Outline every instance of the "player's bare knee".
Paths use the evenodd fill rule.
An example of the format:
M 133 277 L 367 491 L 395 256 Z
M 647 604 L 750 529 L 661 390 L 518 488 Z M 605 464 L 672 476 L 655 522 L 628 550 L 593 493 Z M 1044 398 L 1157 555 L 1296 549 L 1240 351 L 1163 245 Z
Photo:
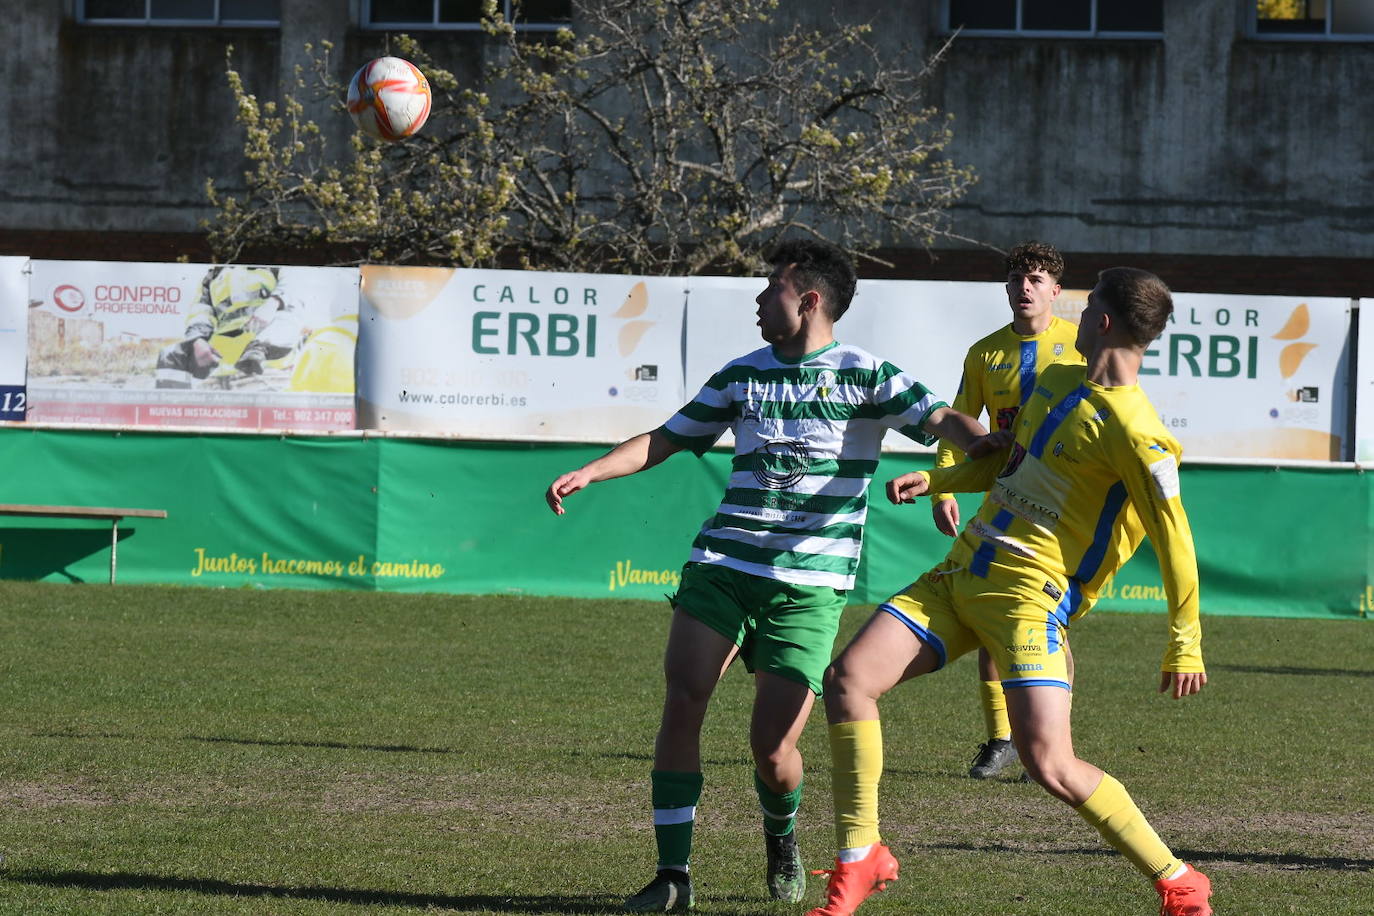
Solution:
M 665 716 L 699 716 L 705 709 L 709 701 L 714 685 L 702 683 L 692 679 L 680 679 L 669 677 L 665 692 Z
M 784 739 L 780 741 L 775 735 L 751 736 L 751 750 L 756 767 L 761 776 L 772 776 L 782 771 L 796 753 L 796 745 Z

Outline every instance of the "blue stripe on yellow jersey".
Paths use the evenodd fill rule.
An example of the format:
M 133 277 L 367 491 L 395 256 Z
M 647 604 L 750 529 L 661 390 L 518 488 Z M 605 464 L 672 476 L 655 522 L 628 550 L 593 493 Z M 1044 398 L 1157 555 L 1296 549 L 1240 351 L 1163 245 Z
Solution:
M 1081 364 L 1083 358 L 1074 347 L 1078 325 L 1053 316 L 1050 325 L 1038 335 L 1019 335 L 1009 324 L 973 344 L 965 356 L 959 390 L 951 407 L 976 419 L 986 411 L 989 430 L 1011 429 L 1018 409 L 1027 402 L 1034 391 L 1036 377 L 1046 366 L 1057 363 Z M 947 467 L 962 461 L 963 453 L 951 444 L 942 441 L 937 452 L 935 467 Z M 947 498 L 949 494 L 935 494 L 935 499 Z
M 1182 504 L 1177 470 L 1182 448 L 1164 429 L 1153 406 L 1139 386 L 1104 387 L 1087 380 L 1084 366 L 1054 365 L 1041 371 L 1034 392 L 1017 417 L 1015 440 L 1009 457 L 995 456 L 929 472 L 931 490 L 958 492 L 989 491 L 977 516 L 964 528 L 948 558 L 984 578 L 1042 576 L 1079 602 L 1090 603 L 1105 583 L 1125 562 L 1148 533 L 1158 559 L 1170 613 L 1171 637 L 1162 670 L 1179 672 L 1202 671 L 1196 556 L 1188 520 Z

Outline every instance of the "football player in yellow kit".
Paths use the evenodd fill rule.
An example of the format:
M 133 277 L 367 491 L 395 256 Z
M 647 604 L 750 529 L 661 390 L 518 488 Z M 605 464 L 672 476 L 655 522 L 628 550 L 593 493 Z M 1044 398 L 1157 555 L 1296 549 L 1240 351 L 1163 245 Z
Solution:
M 888 483 L 888 498 L 901 504 L 930 491 L 988 492 L 976 518 L 965 528 L 944 562 L 882 605 L 827 671 L 824 687 L 832 753 L 838 853 L 825 904 L 807 916 L 848 916 L 872 893 L 898 877 L 898 863 L 879 836 L 877 801 L 883 763 L 878 698 L 905 680 L 936 670 L 980 644 L 989 649 L 1002 675 L 1015 742 L 1029 774 L 1052 795 L 1069 805 L 1157 887 L 1163 916 L 1211 916 L 1209 879 L 1169 851 L 1119 781 L 1074 754 L 1063 633 L 1070 618 L 1132 554 L 1144 535 L 1151 537 L 1168 599 L 1169 632 L 1159 689 L 1177 699 L 1197 693 L 1207 681 L 1201 653 L 1197 563 L 1176 471 L 1182 448 L 1165 430 L 1137 381 L 1145 348 L 1161 333 L 1173 308 L 1170 292 L 1155 275 L 1129 267 L 1103 270 L 1084 311 L 1075 343 L 1088 365 L 1047 367 L 1017 418 L 1011 452 L 943 469 L 904 475 Z
M 973 344 L 965 356 L 960 386 L 952 408 L 975 418 L 986 411 L 990 430 L 1010 430 L 1020 408 L 1031 397 L 1039 371 L 1054 363 L 1083 363 L 1074 345 L 1078 326 L 1053 314 L 1053 305 L 1062 289 L 1060 283 L 1065 267 L 1061 254 L 1050 244 L 1032 240 L 1013 247 L 1005 259 L 1006 291 L 1012 322 Z M 987 734 L 969 769 L 970 778 L 990 779 L 1017 759 L 1004 694 L 997 671 L 986 649 L 978 648 L 979 694 Z M 952 493 L 932 494 L 932 512 L 936 528 L 952 538 L 959 534 L 959 507 Z M 942 441 L 937 453 L 936 468 L 950 467 L 963 459 L 963 453 L 956 446 Z M 1072 682 L 1072 656 L 1066 643 L 1064 648 Z

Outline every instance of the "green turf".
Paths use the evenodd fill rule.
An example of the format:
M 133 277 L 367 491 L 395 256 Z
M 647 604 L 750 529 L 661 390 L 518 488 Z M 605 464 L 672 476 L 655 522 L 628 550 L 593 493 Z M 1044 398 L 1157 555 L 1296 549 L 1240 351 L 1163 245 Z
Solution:
M 659 707 L 666 608 L 642 602 L 3 583 L 0 590 L 0 910 L 6 913 L 602 913 L 650 877 L 654 861 L 647 778 Z M 1153 693 L 1165 627 L 1163 617 L 1095 612 L 1073 631 L 1079 683 L 1074 706 L 1078 753 L 1121 778 L 1167 842 L 1213 877 L 1218 914 L 1374 914 L 1374 629 L 1366 622 L 1219 618 L 1206 621 L 1210 684 L 1200 697 L 1176 703 Z M 903 879 L 862 912 L 977 915 L 1151 914 L 1158 906 L 1149 885 L 1072 813 L 1036 787 L 1009 779 L 978 783 L 962 776 L 981 736 L 973 665 L 965 658 L 945 672 L 899 689 L 883 702 L 888 768 L 883 785 L 884 833 L 903 862 Z M 694 860 L 699 911 L 706 914 L 802 913 L 764 898 L 758 816 L 744 738 L 752 685 L 736 669 L 718 691 L 704 734 L 706 781 Z M 819 709 L 802 743 L 810 765 L 800 833 L 807 864 L 822 868 L 833 855 L 825 733 Z M 847 613 L 843 640 L 867 615 L 858 607 Z

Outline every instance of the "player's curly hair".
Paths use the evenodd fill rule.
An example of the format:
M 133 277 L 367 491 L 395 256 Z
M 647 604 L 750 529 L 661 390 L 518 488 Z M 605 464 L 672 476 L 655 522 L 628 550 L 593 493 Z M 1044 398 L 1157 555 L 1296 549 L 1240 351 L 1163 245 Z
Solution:
M 1048 243 L 1032 240 L 1017 245 L 1007 255 L 1005 261 L 1005 270 L 1007 274 L 1015 273 L 1028 274 L 1037 270 L 1042 270 L 1054 279 L 1056 285 L 1061 280 L 1065 267 L 1063 258 L 1056 248 Z
M 1116 267 L 1100 271 L 1095 293 L 1111 311 L 1122 318 L 1136 343 L 1142 346 L 1148 345 L 1162 333 L 1174 309 L 1170 289 L 1157 275 L 1141 269 L 1125 267 Z
M 832 321 L 837 321 L 848 309 L 855 291 L 857 279 L 855 268 L 849 256 L 839 247 L 830 243 L 812 239 L 794 239 L 781 242 L 768 253 L 766 260 L 775 268 L 792 264 L 796 281 L 800 289 L 815 289 L 821 293 Z

